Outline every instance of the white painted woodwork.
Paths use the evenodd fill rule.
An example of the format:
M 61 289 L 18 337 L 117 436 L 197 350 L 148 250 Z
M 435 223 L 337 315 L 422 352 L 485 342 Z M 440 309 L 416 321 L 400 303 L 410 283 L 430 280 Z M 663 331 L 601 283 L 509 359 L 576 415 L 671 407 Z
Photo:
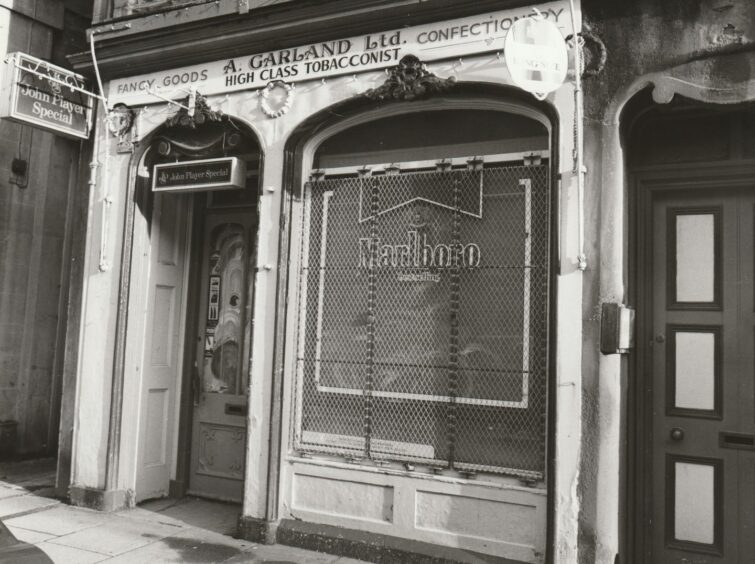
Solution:
M 504 478 L 495 482 L 480 478 L 472 480 L 435 476 L 426 472 L 412 472 L 371 468 L 355 468 L 343 463 L 290 458 L 284 469 L 290 477 L 290 491 L 285 495 L 291 501 L 286 504 L 283 517 L 377 533 L 497 555 L 528 563 L 544 563 L 545 530 L 547 497 L 546 489 L 523 487 L 517 480 Z
M 187 196 L 169 195 L 155 195 L 151 234 L 152 245 L 141 395 L 139 445 L 136 485 L 136 501 L 168 495 L 174 452 L 173 445 L 177 432 L 175 413 L 182 373 L 181 351 L 183 339 L 182 322 L 185 305 L 183 299 L 186 270 L 188 203 Z

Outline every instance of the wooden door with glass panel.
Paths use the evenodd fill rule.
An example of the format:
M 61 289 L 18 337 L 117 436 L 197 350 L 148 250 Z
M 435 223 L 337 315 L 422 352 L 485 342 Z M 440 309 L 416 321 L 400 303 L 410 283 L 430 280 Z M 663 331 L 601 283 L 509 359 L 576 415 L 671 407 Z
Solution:
M 753 270 L 753 218 L 755 214 L 755 190 L 722 188 L 713 190 L 670 190 L 657 195 L 653 204 L 652 277 L 653 332 L 651 336 L 653 383 L 652 447 L 653 481 L 652 510 L 647 524 L 652 540 L 652 562 L 657 564 L 750 563 L 755 553 L 755 412 L 753 408 L 754 355 Z
M 231 501 L 241 501 L 243 493 L 248 389 L 247 383 L 250 330 L 250 247 L 252 214 L 237 212 L 207 212 L 201 260 L 199 315 L 196 330 L 197 345 L 194 366 L 193 395 L 194 399 L 189 494 Z

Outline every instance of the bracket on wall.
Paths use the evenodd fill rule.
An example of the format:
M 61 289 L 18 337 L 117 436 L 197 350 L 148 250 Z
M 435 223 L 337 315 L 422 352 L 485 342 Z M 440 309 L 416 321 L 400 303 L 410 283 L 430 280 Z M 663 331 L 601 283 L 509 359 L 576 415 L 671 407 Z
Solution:
M 413 55 L 405 55 L 396 66 L 390 69 L 388 78 L 381 86 L 365 91 L 362 95 L 369 99 L 378 101 L 387 100 L 406 101 L 424 98 L 450 89 L 455 83 L 455 77 L 441 78 L 428 71 L 424 63 L 417 57 Z
M 585 30 L 577 34 L 581 41 L 580 42 L 582 77 L 593 77 L 599 75 L 605 67 L 607 60 L 607 48 L 601 38 L 590 30 L 589 26 L 585 25 Z M 574 39 L 574 35 L 570 35 L 565 39 L 571 43 Z
M 607 58 L 607 50 L 605 44 L 599 36 L 589 31 L 584 31 L 579 35 L 584 39 L 583 48 L 583 76 L 588 77 L 596 76 L 602 72 L 606 64 Z

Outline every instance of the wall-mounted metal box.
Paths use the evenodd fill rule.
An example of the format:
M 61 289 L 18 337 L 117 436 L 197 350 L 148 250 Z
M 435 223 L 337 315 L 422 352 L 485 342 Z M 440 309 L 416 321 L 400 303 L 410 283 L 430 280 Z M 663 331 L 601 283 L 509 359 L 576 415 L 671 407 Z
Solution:
M 629 352 L 634 346 L 634 324 L 635 310 L 618 303 L 603 303 L 601 314 L 601 330 L 600 349 L 602 354 L 623 354 Z

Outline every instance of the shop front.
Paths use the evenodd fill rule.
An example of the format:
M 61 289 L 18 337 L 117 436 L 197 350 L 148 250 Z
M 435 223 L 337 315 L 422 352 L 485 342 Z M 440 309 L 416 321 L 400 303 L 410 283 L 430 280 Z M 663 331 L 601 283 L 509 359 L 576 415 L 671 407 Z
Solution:
M 516 86 L 503 53 L 504 36 L 515 21 L 529 17 L 546 18 L 567 38 L 581 18 L 565 1 L 524 7 L 338 38 L 110 80 L 104 84 L 111 112 L 97 122 L 95 149 L 99 177 L 91 196 L 79 361 L 72 500 L 111 509 L 158 497 L 192 495 L 242 503 L 239 533 L 250 539 L 297 544 L 353 555 L 365 543 L 399 554 L 462 550 L 524 562 L 571 561 L 577 547 L 577 477 L 579 468 L 582 289 L 581 198 L 575 164 L 575 87 L 572 74 L 550 93 L 535 97 Z

